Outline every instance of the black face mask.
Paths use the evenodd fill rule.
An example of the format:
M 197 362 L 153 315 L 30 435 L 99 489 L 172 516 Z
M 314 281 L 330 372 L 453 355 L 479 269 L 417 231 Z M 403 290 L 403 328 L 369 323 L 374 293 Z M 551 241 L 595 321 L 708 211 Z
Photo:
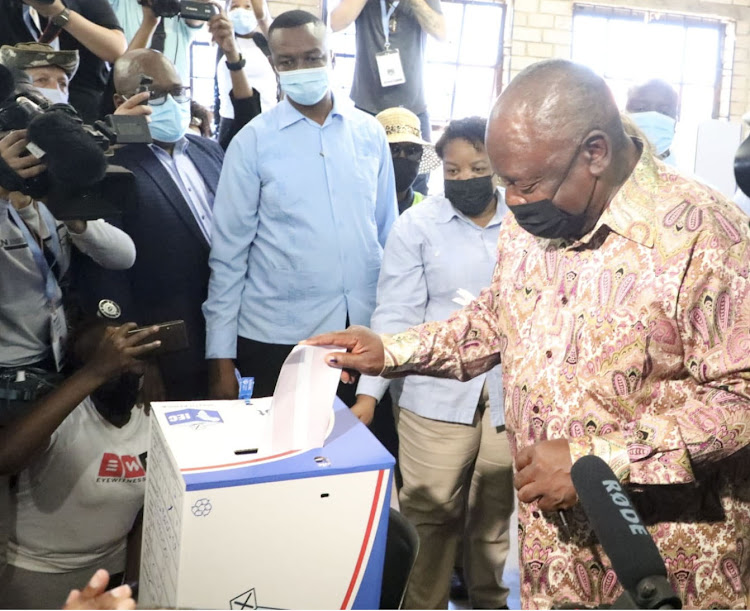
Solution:
M 548 239 L 562 238 L 575 240 L 583 236 L 586 232 L 587 212 L 591 203 L 598 178 L 594 181 L 594 185 L 585 208 L 578 214 L 571 214 L 561 209 L 554 204 L 553 200 L 566 180 L 571 169 L 581 150 L 579 145 L 552 197 L 531 203 L 509 206 L 518 224 L 525 230 L 535 236 Z
M 491 175 L 464 180 L 444 180 L 445 197 L 449 199 L 454 208 L 468 217 L 476 217 L 486 210 L 492 199 L 495 192 Z
M 584 235 L 588 205 L 584 211 L 576 215 L 568 213 L 555 206 L 552 199 L 545 199 L 536 202 L 509 207 L 519 225 L 528 232 L 535 236 L 543 238 L 556 238 L 577 239 Z
M 393 158 L 393 162 L 397 193 L 401 193 L 407 191 L 417 178 L 419 169 L 420 161 L 414 160 L 399 156 Z
M 119 427 L 124 426 L 129 421 L 131 412 L 137 400 L 138 396 L 141 376 L 133 373 L 125 373 L 120 377 L 109 381 L 93 392 L 91 396 L 95 406 L 101 415 L 112 424 Z

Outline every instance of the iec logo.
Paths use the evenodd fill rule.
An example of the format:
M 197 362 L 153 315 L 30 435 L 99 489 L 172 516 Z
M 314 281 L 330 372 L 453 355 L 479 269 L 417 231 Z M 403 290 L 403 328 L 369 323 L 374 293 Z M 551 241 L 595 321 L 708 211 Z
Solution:
M 189 424 L 193 425 L 200 424 L 207 424 L 224 423 L 218 411 L 201 409 L 184 409 L 165 414 L 169 424 L 172 425 Z

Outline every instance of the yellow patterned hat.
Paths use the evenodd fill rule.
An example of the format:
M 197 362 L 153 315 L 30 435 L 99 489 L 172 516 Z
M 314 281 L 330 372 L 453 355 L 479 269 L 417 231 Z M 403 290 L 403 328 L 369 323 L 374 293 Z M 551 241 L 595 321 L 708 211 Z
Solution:
M 388 143 L 397 143 L 408 142 L 423 146 L 423 153 L 419 169 L 420 174 L 428 173 L 440 166 L 441 162 L 436 153 L 433 145 L 422 138 L 420 121 L 417 115 L 405 108 L 399 107 L 393 107 L 382 111 L 376 117 L 385 130 Z

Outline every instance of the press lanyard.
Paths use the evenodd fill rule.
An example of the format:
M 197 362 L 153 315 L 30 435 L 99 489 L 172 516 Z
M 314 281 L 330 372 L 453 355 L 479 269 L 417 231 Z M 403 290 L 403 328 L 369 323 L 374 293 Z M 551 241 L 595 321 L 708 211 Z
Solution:
M 383 30 L 385 39 L 385 48 L 387 51 L 390 47 L 389 39 L 390 35 L 390 29 L 389 25 L 390 19 L 393 14 L 398 7 L 399 1 L 397 0 L 391 5 L 390 9 L 386 9 L 386 4 L 385 0 L 380 0 Z
M 8 207 L 11 218 L 18 227 L 27 243 L 33 258 L 43 278 L 45 296 L 50 306 L 54 307 L 57 296 L 58 283 L 39 245 L 32 235 L 26 224 L 13 206 L 10 203 Z M 61 259 L 61 249 L 54 219 L 47 209 L 43 207 L 39 210 L 51 236 L 50 248 L 55 259 L 59 263 Z

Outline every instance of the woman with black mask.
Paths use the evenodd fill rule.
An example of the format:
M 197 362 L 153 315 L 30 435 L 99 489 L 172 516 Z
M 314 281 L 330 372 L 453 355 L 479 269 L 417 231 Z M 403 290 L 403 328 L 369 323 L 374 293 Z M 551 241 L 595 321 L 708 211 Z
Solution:
M 404 609 L 447 609 L 451 576 L 458 543 L 463 540 L 463 562 L 471 608 L 504 608 L 509 594 L 501 579 L 509 545 L 508 527 L 514 501 L 512 462 L 504 422 L 500 366 L 467 382 L 415 376 L 405 377 L 398 405 L 399 464 L 403 481 L 399 494 L 401 512 L 416 526 L 420 539 L 420 548 L 404 603 Z M 502 189 L 495 189 L 489 158 L 484 143 L 486 120 L 476 117 L 451 122 L 435 146 L 444 168 L 445 196 L 431 196 L 404 212 L 393 226 L 385 248 L 378 286 L 377 307 L 371 318 L 371 328 L 378 333 L 397 333 L 417 324 L 445 319 L 490 282 L 496 259 L 496 246 L 503 215 L 507 210 Z M 352 410 L 365 421 L 391 382 L 382 378 L 363 376 L 357 389 L 357 402 Z

